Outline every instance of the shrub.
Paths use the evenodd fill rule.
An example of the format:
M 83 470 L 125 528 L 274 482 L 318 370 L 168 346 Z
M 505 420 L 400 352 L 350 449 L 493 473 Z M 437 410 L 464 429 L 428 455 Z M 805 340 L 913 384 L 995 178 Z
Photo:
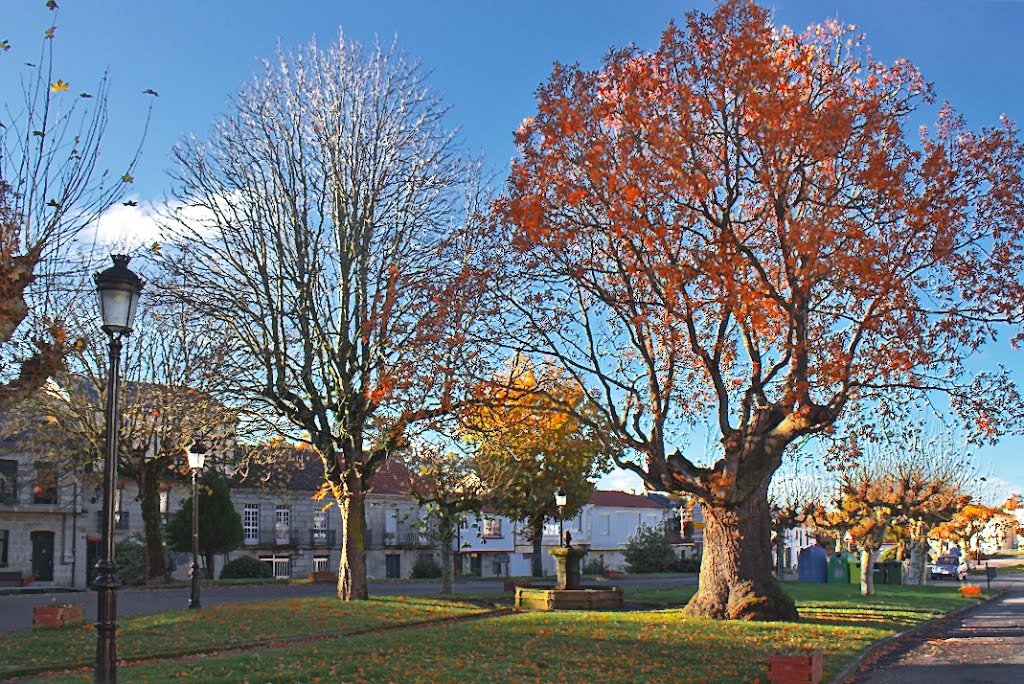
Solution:
M 417 558 L 412 568 L 411 573 L 412 578 L 437 578 L 442 576 L 442 570 L 440 566 L 432 555 L 422 555 Z
M 232 560 L 225 564 L 220 575 L 221 579 L 258 578 L 269 578 L 273 576 L 271 565 L 250 556 L 241 556 Z
M 699 572 L 700 568 L 700 558 L 687 558 L 681 557 L 676 560 L 673 568 L 676 572 L 689 573 Z
M 604 574 L 605 568 L 603 556 L 594 556 L 596 557 L 586 559 L 582 567 L 582 574 L 587 575 L 594 575 L 596 576 Z
M 660 528 L 642 525 L 637 531 L 636 535 L 628 540 L 624 548 L 623 555 L 626 561 L 629 573 L 650 573 L 671 571 L 675 568 L 677 560 L 669 539 Z
M 147 579 L 148 553 L 146 545 L 139 538 L 132 538 L 115 543 L 115 556 L 118 567 L 118 576 L 124 586 L 140 586 L 145 584 Z

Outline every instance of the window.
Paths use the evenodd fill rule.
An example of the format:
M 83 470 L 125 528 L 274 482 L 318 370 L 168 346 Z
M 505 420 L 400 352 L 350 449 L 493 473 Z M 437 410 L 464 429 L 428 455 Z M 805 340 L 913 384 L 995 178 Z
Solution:
M 159 508 L 162 520 L 165 524 L 169 522 L 170 517 L 169 508 L 169 490 L 163 490 L 159 492 Z
M 41 467 L 37 467 L 36 480 L 33 490 L 33 503 L 38 504 L 57 504 L 57 473 L 53 468 Z
M 483 531 L 483 536 L 486 538 L 498 538 L 502 537 L 501 519 L 496 517 L 488 516 L 484 518 Z
M 127 530 L 130 526 L 129 512 L 123 510 L 122 506 L 123 502 L 123 489 L 119 487 L 113 494 L 113 503 L 115 523 L 115 529 L 122 530 Z
M 12 505 L 17 503 L 17 473 L 18 465 L 17 461 L 11 460 L 0 460 L 0 504 L 5 504 Z
M 607 536 L 611 534 L 611 515 L 607 513 L 603 513 L 598 516 L 598 530 L 599 534 Z
M 255 544 L 259 542 L 259 504 L 245 504 L 243 511 L 243 526 L 245 534 L 244 542 L 247 544 Z
M 268 556 L 261 556 L 260 560 L 271 565 L 273 572 L 273 577 L 281 579 L 286 579 L 291 577 L 291 561 L 290 556 L 274 555 Z
M 279 544 L 286 544 L 290 542 L 290 507 L 285 505 L 278 505 L 275 510 L 275 528 L 276 542 Z
M 313 544 L 327 544 L 327 519 L 326 512 L 322 511 L 315 511 L 313 515 Z
M 326 556 L 315 556 L 313 559 L 313 566 L 312 568 L 314 572 L 329 572 L 329 558 Z
M 9 531 L 7 530 L 0 530 L 0 567 L 7 567 L 8 561 Z

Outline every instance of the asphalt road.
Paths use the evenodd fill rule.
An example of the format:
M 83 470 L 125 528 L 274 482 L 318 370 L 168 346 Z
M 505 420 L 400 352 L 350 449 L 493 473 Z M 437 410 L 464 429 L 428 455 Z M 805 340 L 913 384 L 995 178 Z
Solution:
M 93 591 L 36 594 L 13 594 L 0 596 L 0 634 L 31 630 L 32 607 L 54 603 L 85 603 L 85 620 L 92 623 L 96 618 L 96 597 Z M 335 584 L 305 584 L 297 585 L 270 584 L 266 585 L 211 585 L 202 587 L 200 598 L 203 605 L 246 603 L 285 598 L 297 598 L 313 596 L 333 596 L 337 590 Z M 190 591 L 188 586 L 171 588 L 149 589 L 124 589 L 117 592 L 117 615 L 123 617 L 187 608 Z M 422 595 L 437 594 L 440 589 L 439 583 L 425 582 L 370 582 L 370 595 Z M 671 578 L 621 579 L 607 582 L 609 586 L 675 586 L 696 584 L 696 575 Z M 503 591 L 504 580 L 456 581 L 455 593 L 489 593 Z
M 1014 591 L 994 600 L 986 602 L 964 614 L 901 640 L 897 647 L 847 681 L 859 684 L 890 684 L 894 682 L 905 684 L 967 683 L 980 684 L 1018 684 L 1024 681 L 1024 594 Z

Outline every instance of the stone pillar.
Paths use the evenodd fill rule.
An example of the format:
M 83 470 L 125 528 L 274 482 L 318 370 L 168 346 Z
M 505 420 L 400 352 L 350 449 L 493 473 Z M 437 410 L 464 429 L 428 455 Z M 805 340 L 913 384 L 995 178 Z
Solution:
M 548 551 L 554 557 L 557 565 L 555 590 L 570 590 L 579 589 L 581 576 L 580 568 L 581 560 L 585 554 L 585 550 L 569 547 L 556 547 Z

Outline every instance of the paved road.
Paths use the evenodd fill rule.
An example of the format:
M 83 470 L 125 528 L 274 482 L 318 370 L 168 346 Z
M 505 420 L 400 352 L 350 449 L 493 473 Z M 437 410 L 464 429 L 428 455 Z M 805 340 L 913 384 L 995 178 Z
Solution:
M 938 684 L 968 683 L 977 684 L 1019 684 L 1024 681 L 1024 592 L 1013 591 L 998 599 L 989 601 L 945 624 L 918 633 L 902 642 L 867 671 L 845 681 L 849 684 Z
M 30 630 L 32 607 L 54 603 L 84 603 L 86 607 L 86 621 L 93 622 L 96 617 L 96 597 L 93 591 L 81 591 L 68 593 L 0 595 L 0 634 Z M 284 585 L 271 584 L 267 585 L 210 585 L 201 589 L 201 604 L 208 605 L 252 602 L 276 599 L 335 595 L 336 587 L 332 584 Z M 117 593 L 117 614 L 122 617 L 187 608 L 190 590 L 188 586 L 163 589 L 124 589 Z M 370 595 L 421 595 L 438 594 L 440 587 L 439 583 L 423 582 L 370 582 Z M 673 578 L 621 579 L 609 582 L 609 586 L 675 586 L 696 584 L 696 575 Z M 456 582 L 455 593 L 479 593 L 502 592 L 504 580 L 476 580 Z

